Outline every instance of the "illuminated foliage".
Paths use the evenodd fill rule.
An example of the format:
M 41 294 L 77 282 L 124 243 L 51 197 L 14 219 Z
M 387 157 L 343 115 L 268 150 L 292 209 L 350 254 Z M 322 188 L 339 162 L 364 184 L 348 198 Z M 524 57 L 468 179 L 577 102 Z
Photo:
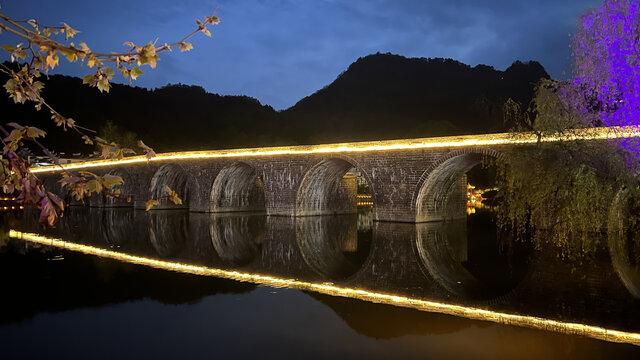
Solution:
M 632 202 L 640 198 L 637 179 L 638 167 L 638 157 L 639 144 L 637 138 L 605 141 L 550 143 L 541 142 L 534 146 L 510 149 L 499 163 L 500 198 L 502 202 L 499 213 L 499 225 L 523 236 L 531 235 L 536 243 L 550 241 L 562 247 L 567 255 L 590 254 L 596 249 L 597 233 L 604 233 L 607 229 L 613 198 L 623 188 Z M 513 101 L 506 102 L 506 113 L 516 130 L 526 129 L 535 132 L 542 141 L 547 133 L 574 133 L 577 129 L 601 126 L 610 127 L 640 125 L 640 65 L 639 61 L 640 17 L 640 2 L 628 0 L 605 0 L 602 6 L 578 18 L 578 31 L 573 40 L 573 52 L 576 77 L 570 82 L 542 81 L 537 85 L 535 98 L 526 110 Z M 637 223 L 638 219 L 632 218 L 629 223 Z
M 169 51 L 176 47 L 183 51 L 191 50 L 193 46 L 187 40 L 199 32 L 212 36 L 206 26 L 218 24 L 219 20 L 213 13 L 202 21 L 196 19 L 197 28 L 176 43 L 159 45 L 152 41 L 142 45 L 126 42 L 128 49 L 122 52 L 103 53 L 93 52 L 85 42 L 75 44 L 69 41 L 79 32 L 66 23 L 56 26 L 43 25 L 34 20 L 16 20 L 0 13 L 0 34 L 7 33 L 18 37 L 23 41 L 15 45 L 5 44 L 0 47 L 8 53 L 15 66 L 0 65 L 0 70 L 10 77 L 3 87 L 15 103 L 33 103 L 36 110 L 40 111 L 43 107 L 48 110 L 54 123 L 64 131 L 73 130 L 85 144 L 96 145 L 100 149 L 103 158 L 119 158 L 136 152 L 113 141 L 96 135 L 95 131 L 81 126 L 73 119 L 63 115 L 50 106 L 40 94 L 46 84 L 39 80 L 42 72 L 47 73 L 59 65 L 60 57 L 64 57 L 68 62 L 84 64 L 93 71 L 83 77 L 83 83 L 96 88 L 101 92 L 109 92 L 116 71 L 131 82 L 144 73 L 139 67 L 146 65 L 155 68 L 160 52 Z M 35 127 L 9 123 L 13 129 L 10 133 L 0 124 L 0 131 L 3 135 L 3 158 L 0 162 L 0 181 L 6 193 L 19 192 L 18 201 L 37 206 L 41 211 L 40 222 L 45 226 L 52 226 L 62 214 L 65 206 L 61 199 L 46 190 L 29 168 L 30 164 L 17 153 L 28 142 L 35 144 L 47 155 L 56 166 L 63 168 L 58 158 L 38 140 L 45 136 L 45 132 Z M 122 184 L 122 179 L 108 175 L 102 176 L 86 172 L 73 173 L 64 169 L 61 185 L 68 187 L 76 199 L 81 200 L 93 194 L 104 192 L 113 197 L 120 194 L 108 192 L 115 186 Z M 156 154 L 140 140 L 137 144 L 148 159 Z M 172 190 L 168 196 L 173 202 L 181 199 Z M 113 133 L 115 129 L 107 127 L 101 133 Z M 136 143 L 125 135 L 122 139 L 129 143 Z
M 578 21 L 578 31 L 573 38 L 573 52 L 575 76 L 573 83 L 584 91 L 586 96 L 591 99 L 591 107 L 598 110 L 601 114 L 600 118 L 603 124 L 609 126 L 617 126 L 640 125 L 640 2 L 636 0 L 604 0 L 603 5 L 581 16 Z M 640 160 L 640 144 L 635 138 L 623 141 L 623 146 L 630 151 L 630 159 Z

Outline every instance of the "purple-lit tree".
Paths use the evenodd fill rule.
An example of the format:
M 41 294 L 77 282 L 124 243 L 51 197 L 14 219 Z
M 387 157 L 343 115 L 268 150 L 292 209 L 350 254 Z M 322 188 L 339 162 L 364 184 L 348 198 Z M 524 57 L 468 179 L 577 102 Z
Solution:
M 591 253 L 599 246 L 593 233 L 599 233 L 610 224 L 612 204 L 622 188 L 629 206 L 624 217 L 626 227 L 634 227 L 640 233 L 640 190 L 638 184 L 638 170 L 640 166 L 640 142 L 636 140 L 623 141 L 578 141 L 555 143 L 539 143 L 534 146 L 516 147 L 505 151 L 505 157 L 498 161 L 499 196 L 502 200 L 497 219 L 500 226 L 519 235 L 532 234 L 535 242 L 539 244 L 550 241 L 560 246 L 570 255 Z M 536 87 L 535 98 L 525 111 L 521 104 L 507 103 L 516 131 L 532 131 L 542 136 L 549 133 L 570 132 L 574 129 L 597 126 L 640 126 L 640 0 L 604 0 L 603 5 L 579 17 L 577 34 L 573 37 L 574 77 L 569 83 L 550 80 L 541 81 Z
M 591 100 L 592 108 L 587 111 L 600 111 L 600 120 L 603 126 L 640 126 L 640 0 L 604 0 L 603 5 L 581 16 L 578 20 L 578 30 L 573 39 L 573 53 L 575 77 L 572 82 L 583 90 L 585 96 Z M 636 160 L 640 159 L 640 144 L 636 139 L 623 141 L 623 145 Z

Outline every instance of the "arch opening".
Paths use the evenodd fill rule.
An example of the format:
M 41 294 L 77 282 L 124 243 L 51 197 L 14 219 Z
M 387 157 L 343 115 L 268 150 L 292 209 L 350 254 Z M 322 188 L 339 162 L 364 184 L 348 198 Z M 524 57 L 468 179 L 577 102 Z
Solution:
M 186 172 L 180 166 L 173 164 L 166 164 L 158 169 L 151 179 L 150 192 L 151 199 L 157 200 L 159 204 L 153 207 L 152 210 L 181 209 L 189 209 L 190 190 L 188 184 L 188 178 Z M 168 197 L 167 187 L 176 192 L 182 201 L 181 205 L 173 203 Z
M 225 212 L 266 212 L 264 189 L 262 179 L 258 174 L 254 168 L 244 163 L 237 162 L 222 169 L 214 181 L 211 191 L 210 200 L 210 212 L 218 213 Z
M 103 192 L 99 194 L 94 194 L 90 199 L 90 206 L 95 207 L 115 208 L 124 207 L 134 207 L 135 197 L 136 197 L 134 179 L 127 171 L 119 169 L 108 171 L 108 175 L 120 176 L 123 180 L 123 184 L 114 186 L 108 190 L 109 194 Z
M 467 186 L 468 184 L 467 173 L 475 167 L 481 164 L 483 159 L 483 154 L 474 152 L 458 155 L 447 160 L 432 170 L 427 178 L 421 187 L 416 200 L 416 222 L 443 221 L 443 220 L 464 219 L 467 215 Z
M 371 188 L 361 172 L 351 163 L 345 160 L 333 158 L 325 160 L 316 165 L 306 173 L 297 192 L 296 205 L 296 216 L 302 216 L 348 214 L 354 214 L 358 212 L 358 206 L 371 208 L 373 204 Z
M 513 289 L 524 277 L 529 270 L 532 245 L 527 241 L 516 241 L 510 232 L 497 227 L 494 199 L 498 190 L 496 186 L 496 165 L 489 160 L 499 157 L 498 153 L 479 151 L 471 149 L 446 159 L 430 171 L 420 190 L 416 199 L 416 213 L 417 231 L 416 246 L 423 267 L 430 276 L 450 293 L 465 298 L 488 299 L 504 295 Z

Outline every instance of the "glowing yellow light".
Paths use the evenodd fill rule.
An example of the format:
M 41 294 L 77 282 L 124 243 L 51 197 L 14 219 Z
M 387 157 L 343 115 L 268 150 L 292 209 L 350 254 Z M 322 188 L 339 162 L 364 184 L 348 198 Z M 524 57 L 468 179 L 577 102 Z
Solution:
M 321 284 L 263 275 L 239 272 L 159 260 L 122 253 L 47 237 L 32 233 L 24 233 L 10 229 L 9 236 L 14 238 L 73 251 L 161 269 L 192 274 L 216 277 L 274 287 L 283 287 L 316 292 L 333 296 L 352 298 L 371 302 L 380 303 L 478 320 L 489 321 L 502 324 L 520 326 L 574 335 L 584 336 L 612 342 L 628 343 L 640 346 L 640 334 L 615 330 L 589 325 L 565 322 L 530 316 L 496 312 L 482 309 L 449 304 L 369 291 L 361 289 L 339 287 L 326 283 Z
M 256 148 L 206 151 L 175 152 L 159 154 L 149 160 L 144 156 L 127 157 L 122 159 L 108 160 L 96 160 L 63 165 L 65 169 L 76 169 L 140 163 L 173 160 L 186 160 L 233 157 L 245 157 L 325 153 L 360 152 L 436 148 L 441 148 L 481 146 L 529 144 L 539 142 L 548 142 L 584 140 L 613 139 L 635 137 L 640 137 L 640 127 L 627 127 L 592 128 L 577 130 L 569 134 L 538 136 L 532 133 L 524 133 L 514 134 L 506 133 L 425 138 L 344 143 L 316 145 Z M 31 169 L 33 173 L 51 172 L 62 171 L 63 166 L 46 166 Z

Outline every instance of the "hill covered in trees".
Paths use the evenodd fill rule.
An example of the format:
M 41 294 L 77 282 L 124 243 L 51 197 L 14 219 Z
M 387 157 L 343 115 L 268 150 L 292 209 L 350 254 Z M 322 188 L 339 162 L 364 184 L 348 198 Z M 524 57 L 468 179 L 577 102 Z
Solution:
M 358 59 L 331 84 L 300 101 L 291 108 L 279 112 L 247 96 L 223 96 L 208 93 L 201 87 L 177 84 L 152 90 L 117 84 L 106 94 L 82 84 L 81 79 L 54 74 L 45 80 L 44 98 L 60 112 L 75 119 L 80 125 L 97 130 L 110 121 L 120 133 L 132 132 L 158 151 L 228 148 L 420 137 L 495 132 L 503 130 L 503 104 L 509 97 L 526 104 L 533 96 L 533 85 L 541 78 L 550 77 L 538 62 L 516 62 L 503 72 L 484 65 L 472 67 L 450 59 L 407 58 L 390 54 L 375 54 Z M 68 132 L 64 133 L 49 120 L 48 111 L 35 112 L 32 104 L 25 105 L 15 104 L 6 96 L 0 96 L 0 105 L 3 109 L 4 121 L 37 126 L 47 131 L 46 145 L 58 151 L 90 153 L 93 149 Z

